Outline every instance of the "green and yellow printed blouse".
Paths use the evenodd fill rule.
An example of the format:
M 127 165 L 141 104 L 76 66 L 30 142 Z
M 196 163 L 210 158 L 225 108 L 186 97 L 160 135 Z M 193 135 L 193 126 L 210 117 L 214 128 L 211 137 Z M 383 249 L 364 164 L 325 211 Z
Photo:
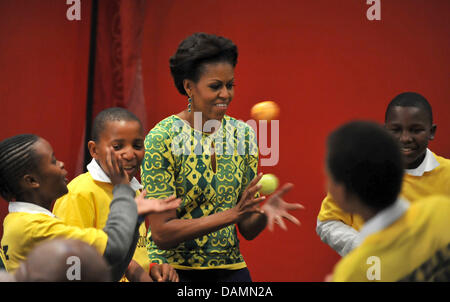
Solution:
M 247 124 L 225 115 L 218 130 L 212 134 L 203 133 L 191 127 L 179 117 L 173 115 L 158 123 L 148 134 L 145 140 L 145 156 L 141 169 L 141 181 L 147 193 L 146 198 L 166 198 L 173 194 L 182 199 L 182 203 L 177 210 L 177 218 L 182 219 L 193 219 L 227 210 L 235 206 L 247 185 L 257 175 L 258 157 L 258 150 L 255 131 Z M 210 234 L 182 243 L 170 250 L 159 250 L 153 240 L 149 229 L 147 250 L 151 262 L 162 263 L 169 262 L 174 268 L 185 269 L 210 269 L 214 268 L 235 269 L 246 267 L 243 257 L 240 252 L 236 226 L 231 225 Z M 212 167 L 211 160 L 215 152 L 216 174 Z

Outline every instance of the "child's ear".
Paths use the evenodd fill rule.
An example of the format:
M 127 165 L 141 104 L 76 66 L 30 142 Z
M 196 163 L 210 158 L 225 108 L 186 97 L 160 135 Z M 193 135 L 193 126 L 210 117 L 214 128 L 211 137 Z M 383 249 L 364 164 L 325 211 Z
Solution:
M 434 123 L 431 127 L 429 140 L 433 140 L 434 139 L 437 127 L 436 123 L 435 125 Z
M 25 188 L 30 189 L 36 189 L 40 187 L 39 181 L 37 179 L 34 174 L 27 174 L 23 176 L 22 181 L 23 184 Z
M 90 140 L 88 143 L 88 147 L 91 157 L 95 159 L 98 159 L 98 152 L 97 147 L 95 141 Z

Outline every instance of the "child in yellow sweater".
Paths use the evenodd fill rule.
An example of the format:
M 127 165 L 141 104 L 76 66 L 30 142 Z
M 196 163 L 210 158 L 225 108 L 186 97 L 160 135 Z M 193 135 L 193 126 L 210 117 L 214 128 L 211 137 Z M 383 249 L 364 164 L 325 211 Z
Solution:
M 88 172 L 80 175 L 71 181 L 68 186 L 69 193 L 58 199 L 54 206 L 53 213 L 72 226 L 103 228 L 107 219 L 112 198 L 112 191 L 113 187 L 109 176 L 104 169 L 106 156 L 103 151 L 106 146 L 111 146 L 120 158 L 120 162 L 130 181 L 130 185 L 134 191 L 139 192 L 142 187 L 134 176 L 138 173 L 140 165 L 144 155 L 144 132 L 140 120 L 132 113 L 122 108 L 108 108 L 98 114 L 93 123 L 92 140 L 87 144 L 93 160 L 87 166 Z M 143 220 L 139 229 L 139 238 L 134 256 L 125 275 L 129 281 L 178 281 L 178 274 L 169 264 L 153 265 L 150 270 L 150 262 L 147 254 L 146 245 L 147 229 Z
M 395 97 L 387 107 L 385 115 L 385 128 L 394 135 L 400 143 L 405 167 L 401 196 L 409 202 L 414 202 L 436 193 L 450 197 L 450 160 L 435 154 L 428 149 L 428 142 L 434 139 L 436 131 L 436 126 L 433 122 L 432 108 L 426 99 L 418 93 L 406 92 Z M 356 239 L 364 220 L 358 215 L 344 212 L 336 203 L 332 196 L 328 193 L 323 201 L 318 217 L 316 230 L 321 239 L 342 256 L 350 252 L 356 245 Z
M 328 150 L 326 160 L 328 188 L 336 203 L 344 212 L 357 214 L 365 221 L 356 238 L 357 247 L 339 261 L 335 268 L 332 281 L 354 281 L 358 282 L 371 281 L 449 281 L 447 260 L 450 255 L 450 219 L 450 197 L 441 195 L 433 195 L 410 203 L 399 197 L 404 169 L 398 142 L 382 126 L 369 122 L 353 122 L 340 127 L 329 136 L 327 143 Z

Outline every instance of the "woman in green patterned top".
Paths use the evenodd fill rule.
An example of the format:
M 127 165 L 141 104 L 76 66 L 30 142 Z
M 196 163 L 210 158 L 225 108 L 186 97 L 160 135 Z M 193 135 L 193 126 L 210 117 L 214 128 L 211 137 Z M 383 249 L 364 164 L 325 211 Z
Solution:
M 255 131 L 245 123 L 225 115 L 234 93 L 234 71 L 237 61 L 237 47 L 227 38 L 203 33 L 197 33 L 183 40 L 169 63 L 176 87 L 181 94 L 188 97 L 188 108 L 159 122 L 149 133 L 145 140 L 145 156 L 141 171 L 141 180 L 149 198 L 163 198 L 174 194 L 184 200 L 178 209 L 150 216 L 148 252 L 151 262 L 158 263 L 168 262 L 177 269 L 181 281 L 251 281 L 250 275 L 240 251 L 236 225 L 244 238 L 250 240 L 256 237 L 268 224 L 270 229 L 275 221 L 284 228 L 283 217 L 299 225 L 298 220 L 287 212 L 303 206 L 284 202 L 281 197 L 292 188 L 292 184 L 287 184 L 271 196 L 261 208 L 258 204 L 265 199 L 257 194 L 262 173 L 257 176 L 258 150 Z

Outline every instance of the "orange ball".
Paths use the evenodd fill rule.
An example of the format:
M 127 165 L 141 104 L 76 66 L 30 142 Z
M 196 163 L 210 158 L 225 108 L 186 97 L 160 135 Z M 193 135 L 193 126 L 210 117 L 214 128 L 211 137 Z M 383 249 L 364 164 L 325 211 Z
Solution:
M 278 118 L 280 110 L 278 104 L 272 101 L 264 101 L 256 104 L 251 108 L 251 117 L 257 121 L 261 120 L 265 120 L 270 121 Z

